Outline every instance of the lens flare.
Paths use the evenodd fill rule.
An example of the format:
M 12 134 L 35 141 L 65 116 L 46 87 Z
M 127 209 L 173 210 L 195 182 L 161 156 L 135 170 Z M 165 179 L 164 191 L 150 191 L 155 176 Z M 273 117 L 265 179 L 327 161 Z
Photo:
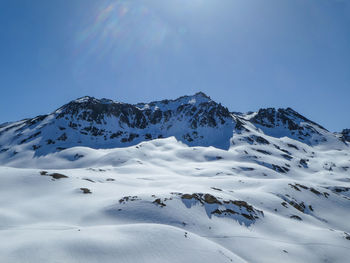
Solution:
M 80 65 L 87 63 L 90 57 L 100 59 L 108 56 L 116 60 L 134 53 L 142 54 L 150 50 L 158 47 L 164 44 L 164 42 L 171 30 L 167 22 L 153 10 L 144 4 L 121 0 L 117 1 L 108 1 L 103 3 L 95 16 L 88 25 L 78 34 L 77 39 L 76 57 Z

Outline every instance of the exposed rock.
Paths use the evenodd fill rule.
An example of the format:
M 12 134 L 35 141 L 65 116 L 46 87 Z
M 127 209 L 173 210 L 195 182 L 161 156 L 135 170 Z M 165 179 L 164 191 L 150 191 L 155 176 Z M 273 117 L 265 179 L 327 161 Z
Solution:
M 181 198 L 187 200 L 193 200 L 200 203 L 202 205 L 212 205 L 210 206 L 216 205 L 212 208 L 207 207 L 206 209 L 211 215 L 224 216 L 234 216 L 238 221 L 241 220 L 244 218 L 252 222 L 253 222 L 261 216 L 265 216 L 264 215 L 263 211 L 257 210 L 251 205 L 244 201 L 238 200 L 228 200 L 218 201 L 220 199 L 210 194 L 195 193 L 191 194 L 180 194 Z M 237 218 L 237 216 L 242 216 L 241 219 Z
M 124 204 L 130 201 L 134 201 L 141 200 L 141 199 L 137 197 L 139 196 L 126 196 L 122 198 L 119 200 L 120 205 L 121 204 Z
M 43 176 L 50 176 L 54 179 L 57 179 L 68 178 L 68 176 L 58 173 L 54 173 L 50 174 L 46 171 L 42 171 L 39 173 Z
M 209 194 L 205 194 L 204 197 L 204 201 L 209 204 L 215 204 L 213 203 L 219 204 L 223 204 L 214 196 Z
M 83 193 L 84 194 L 91 194 L 92 193 L 90 189 L 86 188 L 80 188 L 80 189 Z
M 296 215 L 291 215 L 290 218 L 295 219 L 301 221 L 302 221 L 302 218 Z
M 158 198 L 152 202 L 160 206 L 161 207 L 167 206 L 166 205 L 166 204 L 162 202 L 160 198 Z
M 341 139 L 344 141 L 350 142 L 350 129 L 344 129 L 341 133 Z

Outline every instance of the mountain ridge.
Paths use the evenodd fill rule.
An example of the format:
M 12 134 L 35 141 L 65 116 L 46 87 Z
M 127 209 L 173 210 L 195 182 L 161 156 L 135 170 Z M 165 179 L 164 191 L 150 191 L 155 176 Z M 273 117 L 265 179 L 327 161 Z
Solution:
M 229 149 L 236 134 L 247 133 L 257 129 L 261 134 L 278 138 L 287 137 L 311 145 L 320 145 L 330 140 L 334 143 L 340 143 L 347 144 L 349 138 L 346 131 L 340 136 L 332 133 L 320 125 L 312 121 L 290 108 L 273 108 L 261 109 L 255 113 L 243 114 L 237 114 L 228 110 L 228 108 L 214 101 L 203 92 L 198 92 L 193 95 L 182 96 L 176 99 L 133 104 L 118 102 L 105 98 L 99 99 L 89 96 L 85 96 L 71 101 L 48 114 L 15 122 L 0 125 L 0 154 L 6 154 L 13 147 L 12 156 L 23 150 L 33 150 L 37 157 L 76 146 L 85 146 L 95 148 L 105 148 L 126 147 L 138 144 L 143 141 L 174 136 L 178 140 L 190 146 L 212 146 L 223 149 Z

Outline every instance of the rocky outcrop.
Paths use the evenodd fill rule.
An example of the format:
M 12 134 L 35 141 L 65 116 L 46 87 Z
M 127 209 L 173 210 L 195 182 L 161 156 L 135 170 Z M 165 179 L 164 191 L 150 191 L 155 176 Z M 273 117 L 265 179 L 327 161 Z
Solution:
M 249 119 L 254 125 L 263 130 L 263 132 L 269 135 L 277 137 L 289 137 L 311 145 L 327 141 L 323 134 L 328 132 L 325 128 L 301 115 L 292 109 L 290 108 L 283 109 L 281 108 L 277 109 L 273 108 L 267 108 L 265 109 L 261 109 Z
M 341 133 L 341 139 L 344 141 L 350 142 L 350 129 L 344 129 Z

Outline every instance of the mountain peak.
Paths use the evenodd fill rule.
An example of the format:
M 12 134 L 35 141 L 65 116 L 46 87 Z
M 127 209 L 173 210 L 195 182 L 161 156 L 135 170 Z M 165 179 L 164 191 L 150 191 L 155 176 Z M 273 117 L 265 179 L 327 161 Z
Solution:
M 70 102 L 80 103 L 83 103 L 95 100 L 97 100 L 96 98 L 89 96 L 85 96 L 78 98 Z
M 202 92 L 198 92 L 192 95 L 188 95 L 182 96 L 174 100 L 170 100 L 173 102 L 177 102 L 181 104 L 197 104 L 213 102 L 213 103 L 218 104 L 215 102 L 208 96 L 204 93 Z
M 279 126 L 279 122 L 282 122 L 284 124 L 288 124 L 290 129 L 297 129 L 296 124 L 300 124 L 301 122 L 305 122 L 316 126 L 324 130 L 326 130 L 325 128 L 303 116 L 293 109 L 289 107 L 285 108 L 264 108 L 260 109 L 256 114 L 252 116 L 250 120 L 255 123 L 259 125 L 265 126 L 269 128 L 275 127 L 275 125 Z
M 211 100 L 211 98 L 203 92 L 201 91 L 198 92 L 193 95 L 193 96 L 206 98 Z
M 77 104 L 92 103 L 110 104 L 115 103 L 113 100 L 104 98 L 100 99 L 94 98 L 96 97 L 88 96 L 85 96 L 78 98 L 74 100 L 67 104 L 71 104 L 73 103 Z
M 261 109 L 255 114 L 250 115 L 249 120 L 266 134 L 271 136 L 280 137 L 284 137 L 284 136 L 299 140 L 310 145 L 317 144 L 325 140 L 322 134 L 328 131 L 320 125 L 308 119 L 289 107 L 287 108 L 269 108 Z

